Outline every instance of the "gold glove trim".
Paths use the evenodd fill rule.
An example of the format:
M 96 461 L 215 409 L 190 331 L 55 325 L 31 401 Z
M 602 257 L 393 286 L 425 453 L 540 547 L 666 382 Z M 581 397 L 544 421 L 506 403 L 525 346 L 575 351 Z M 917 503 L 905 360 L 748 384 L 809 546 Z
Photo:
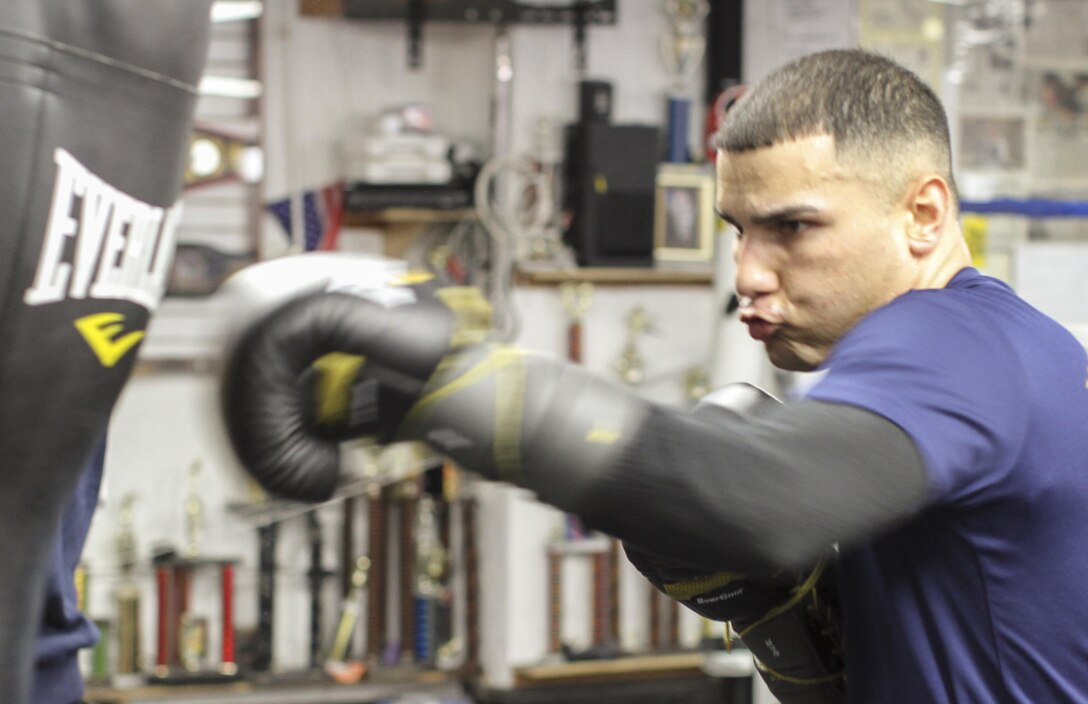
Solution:
M 496 380 L 495 411 L 496 430 L 494 444 L 494 457 L 500 479 L 517 483 L 522 474 L 520 457 L 522 414 L 526 376 L 524 361 L 526 352 L 506 345 L 494 349 L 479 362 L 466 371 L 422 397 L 411 409 L 405 421 L 405 427 L 415 425 L 440 402 L 462 390 L 489 379 Z M 442 361 L 436 375 L 456 361 L 454 357 Z
M 827 684 L 836 682 L 845 678 L 845 673 L 841 671 L 839 672 L 824 676 L 812 678 L 803 678 L 790 676 L 780 673 L 769 667 L 753 656 L 754 665 L 762 672 L 774 678 L 794 685 L 809 686 L 819 684 Z
M 665 592 L 670 598 L 679 601 L 686 601 L 712 590 L 723 587 L 736 580 L 736 574 L 727 572 L 717 572 L 709 575 L 662 585 Z
M 434 295 L 454 314 L 454 327 L 451 338 L 451 347 L 460 347 L 484 342 L 492 327 L 492 306 L 477 287 L 463 286 L 461 287 L 444 287 L 437 290 Z
M 315 420 L 318 425 L 327 426 L 341 426 L 347 424 L 350 406 L 351 386 L 364 362 L 364 357 L 345 353 L 333 352 L 319 357 L 313 364 L 318 376 L 314 391 L 315 397 Z
M 817 608 L 823 605 L 814 589 L 827 566 L 826 560 L 821 560 L 804 581 L 793 589 L 793 594 L 789 600 L 770 610 L 760 619 L 738 632 L 738 636 L 743 640 L 753 630 L 782 614 L 792 609 L 804 599 L 811 596 Z M 774 678 L 791 684 L 805 686 L 833 683 L 845 679 L 844 671 L 818 677 L 808 678 L 795 677 L 778 672 L 753 656 L 755 666 L 762 672 Z
M 496 370 L 496 397 L 495 401 L 496 415 L 496 433 L 494 443 L 494 457 L 499 478 L 519 484 L 523 476 L 521 457 L 522 424 L 525 399 L 525 391 L 526 373 L 523 356 L 519 353 L 516 358 Z
M 749 625 L 744 629 L 738 632 L 739 637 L 743 640 L 746 635 L 754 629 L 790 610 L 799 603 L 814 590 L 826 567 L 826 562 L 821 560 L 813 569 L 805 581 L 793 588 L 793 594 L 789 600 L 765 613 L 760 619 Z

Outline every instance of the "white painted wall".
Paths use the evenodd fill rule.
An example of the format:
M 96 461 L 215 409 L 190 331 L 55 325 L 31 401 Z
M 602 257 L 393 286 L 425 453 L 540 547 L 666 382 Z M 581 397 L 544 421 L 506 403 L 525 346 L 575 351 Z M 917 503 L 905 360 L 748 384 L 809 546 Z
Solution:
M 434 23 L 424 26 L 423 67 L 411 72 L 406 65 L 406 31 L 400 23 L 364 22 L 296 16 L 293 0 L 267 0 L 264 38 L 268 163 L 265 188 L 269 198 L 332 181 L 341 174 L 335 151 L 342 134 L 384 109 L 411 102 L 426 102 L 434 107 L 436 129 L 451 138 L 469 140 L 489 154 L 492 141 L 492 105 L 496 30 L 488 26 Z M 651 0 L 619 0 L 617 25 L 590 27 L 587 76 L 614 83 L 613 122 L 663 124 L 669 76 L 658 56 L 658 39 L 668 25 L 661 3 Z M 515 26 L 508 28 L 514 68 L 510 113 L 512 150 L 521 152 L 535 148 L 537 122 L 543 118 L 562 125 L 576 118 L 577 81 L 572 58 L 572 30 L 563 27 Z M 691 126 L 693 144 L 700 138 L 703 110 L 696 109 Z M 693 97 L 701 94 L 701 86 L 692 86 Z

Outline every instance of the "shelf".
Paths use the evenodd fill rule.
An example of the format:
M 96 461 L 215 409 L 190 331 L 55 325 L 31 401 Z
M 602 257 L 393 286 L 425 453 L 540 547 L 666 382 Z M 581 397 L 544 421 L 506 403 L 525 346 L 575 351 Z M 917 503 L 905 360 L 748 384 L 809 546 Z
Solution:
M 578 283 L 589 283 L 606 286 L 657 285 L 710 285 L 713 281 L 713 271 L 708 267 L 686 268 L 610 267 L 584 267 L 584 268 L 565 270 L 518 270 L 516 277 L 517 283 L 523 285 L 558 285 L 569 282 Z
M 427 20 L 462 22 L 471 24 L 488 23 L 553 25 L 558 24 L 572 24 L 575 20 L 574 10 L 569 7 L 549 7 L 547 3 L 525 4 L 510 0 L 489 0 L 485 2 L 446 0 L 426 8 Z M 298 0 L 299 12 L 304 16 L 339 17 L 358 20 L 407 20 L 409 13 L 408 3 L 400 0 Z M 616 0 L 601 0 L 586 10 L 584 17 L 587 24 L 598 25 L 614 25 L 617 19 Z
M 682 653 L 665 655 L 631 656 L 598 660 L 580 661 L 524 667 L 515 669 L 516 680 L 519 685 L 548 684 L 554 685 L 558 683 L 604 681 L 633 678 L 651 678 L 656 677 L 701 674 L 705 659 L 703 653 Z
M 344 4 L 343 0 L 299 0 L 299 10 L 301 15 L 308 16 L 341 17 L 344 15 Z
M 342 224 L 347 227 L 374 227 L 386 225 L 405 224 L 455 223 L 468 218 L 475 217 L 475 210 L 470 208 L 434 209 L 411 208 L 389 208 L 381 210 L 365 211 L 344 211 Z
M 551 269 L 519 268 L 515 275 L 515 282 L 520 285 L 554 286 L 569 282 L 588 283 L 605 286 L 656 285 L 672 286 L 679 285 L 709 285 L 713 283 L 713 271 L 709 264 L 673 264 L 655 267 L 582 267 L 575 269 Z M 387 245 L 385 254 L 395 257 L 401 255 L 421 226 L 439 223 L 455 223 L 477 216 L 473 208 L 437 209 L 407 208 L 390 208 L 376 211 L 349 211 L 344 213 L 343 225 L 349 227 L 367 227 L 384 228 Z
M 327 681 L 299 683 L 255 682 L 244 681 L 227 685 L 210 685 L 172 686 L 148 685 L 125 689 L 89 686 L 83 698 L 91 704 L 277 704 L 356 704 L 388 701 L 403 695 L 416 695 L 427 699 L 445 697 L 454 698 L 463 696 L 461 687 L 456 684 L 452 675 L 439 672 L 422 672 L 416 675 L 384 681 L 379 677 L 370 678 L 357 685 L 342 685 Z

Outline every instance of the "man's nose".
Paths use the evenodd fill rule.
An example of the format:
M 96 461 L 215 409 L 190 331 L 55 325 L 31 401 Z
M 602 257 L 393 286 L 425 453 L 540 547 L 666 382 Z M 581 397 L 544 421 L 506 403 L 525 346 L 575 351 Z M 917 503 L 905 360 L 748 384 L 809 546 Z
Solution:
M 736 289 L 739 296 L 755 299 L 761 295 L 771 293 L 777 290 L 779 282 L 775 255 L 771 248 L 751 237 L 744 237 L 737 242 L 734 252 L 736 268 Z

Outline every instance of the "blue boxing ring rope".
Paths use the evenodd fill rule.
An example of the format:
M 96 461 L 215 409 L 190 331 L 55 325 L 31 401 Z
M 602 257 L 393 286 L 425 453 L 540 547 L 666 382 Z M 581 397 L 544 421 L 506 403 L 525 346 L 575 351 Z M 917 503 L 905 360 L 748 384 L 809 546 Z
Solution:
M 960 201 L 960 211 L 964 213 L 1017 215 L 1033 218 L 1067 218 L 1088 217 L 1088 201 L 1041 199 L 1028 199 L 999 198 L 985 201 Z

